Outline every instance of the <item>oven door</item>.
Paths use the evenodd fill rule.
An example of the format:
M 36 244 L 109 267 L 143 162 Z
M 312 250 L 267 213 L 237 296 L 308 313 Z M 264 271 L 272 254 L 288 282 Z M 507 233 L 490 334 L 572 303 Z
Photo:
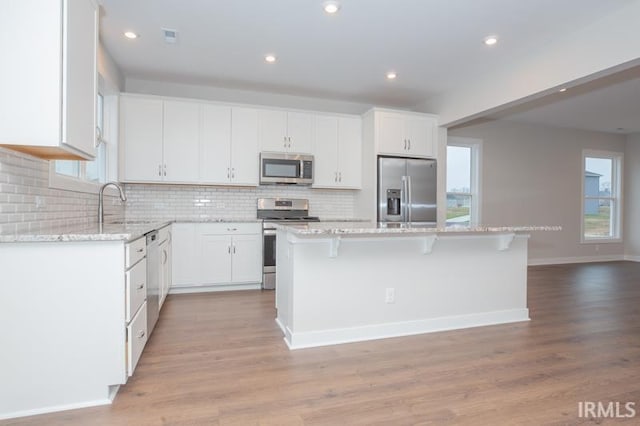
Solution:
M 276 265 L 276 230 L 273 228 L 265 228 L 263 231 L 263 289 L 275 289 Z

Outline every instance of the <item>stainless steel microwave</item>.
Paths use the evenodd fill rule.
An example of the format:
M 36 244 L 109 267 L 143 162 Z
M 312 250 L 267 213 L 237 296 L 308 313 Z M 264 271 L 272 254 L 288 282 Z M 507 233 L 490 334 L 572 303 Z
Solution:
M 287 153 L 265 152 L 260 153 L 260 184 L 278 184 L 311 185 L 313 182 L 313 172 L 314 168 L 312 155 Z

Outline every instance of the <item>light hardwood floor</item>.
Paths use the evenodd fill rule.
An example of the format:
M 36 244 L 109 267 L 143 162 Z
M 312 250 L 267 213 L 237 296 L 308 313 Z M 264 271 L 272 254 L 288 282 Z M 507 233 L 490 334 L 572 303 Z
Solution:
M 640 424 L 640 263 L 613 262 L 595 264 L 530 267 L 529 272 L 529 309 L 533 321 L 294 351 L 288 350 L 274 321 L 273 292 L 254 291 L 170 296 L 133 377 L 120 391 L 112 405 L 5 421 L 0 424 L 33 425 L 419 425 L 463 424 L 478 425 L 592 424 L 593 420 L 578 417 L 578 401 L 634 402 L 638 416 L 632 419 L 597 419 L 602 423 Z

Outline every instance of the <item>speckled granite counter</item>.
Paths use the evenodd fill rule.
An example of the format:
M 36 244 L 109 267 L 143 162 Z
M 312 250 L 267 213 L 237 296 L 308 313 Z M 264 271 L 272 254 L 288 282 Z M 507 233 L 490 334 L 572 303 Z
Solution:
M 400 226 L 392 226 L 375 222 L 368 222 L 357 221 L 353 222 L 325 222 L 298 224 L 278 224 L 277 228 L 284 229 L 298 236 L 305 237 L 303 236 L 352 235 L 379 235 L 383 236 L 397 234 L 434 234 L 445 233 L 449 234 L 492 233 L 524 233 L 536 231 L 559 231 L 563 228 L 559 226 L 501 226 L 503 227 L 477 225 L 469 226 L 454 225 L 450 226 L 442 227 L 423 225 L 413 225 L 409 224 Z
M 231 218 L 227 219 L 173 220 L 150 222 L 131 222 L 111 223 L 105 224 L 101 231 L 97 224 L 90 226 L 71 226 L 47 228 L 34 231 L 15 234 L 0 235 L 0 243 L 27 242 L 60 242 L 83 241 L 132 241 L 139 238 L 148 232 L 158 229 L 175 222 L 182 223 L 252 223 L 261 222 L 260 220 L 234 219 Z

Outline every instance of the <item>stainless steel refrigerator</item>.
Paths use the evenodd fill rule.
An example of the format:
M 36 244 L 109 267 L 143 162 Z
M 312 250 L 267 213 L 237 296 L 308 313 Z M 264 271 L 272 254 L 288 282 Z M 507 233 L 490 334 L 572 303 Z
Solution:
M 436 183 L 437 175 L 436 160 L 414 159 L 379 156 L 378 161 L 378 222 L 397 223 L 435 224 L 437 220 L 437 187 Z

